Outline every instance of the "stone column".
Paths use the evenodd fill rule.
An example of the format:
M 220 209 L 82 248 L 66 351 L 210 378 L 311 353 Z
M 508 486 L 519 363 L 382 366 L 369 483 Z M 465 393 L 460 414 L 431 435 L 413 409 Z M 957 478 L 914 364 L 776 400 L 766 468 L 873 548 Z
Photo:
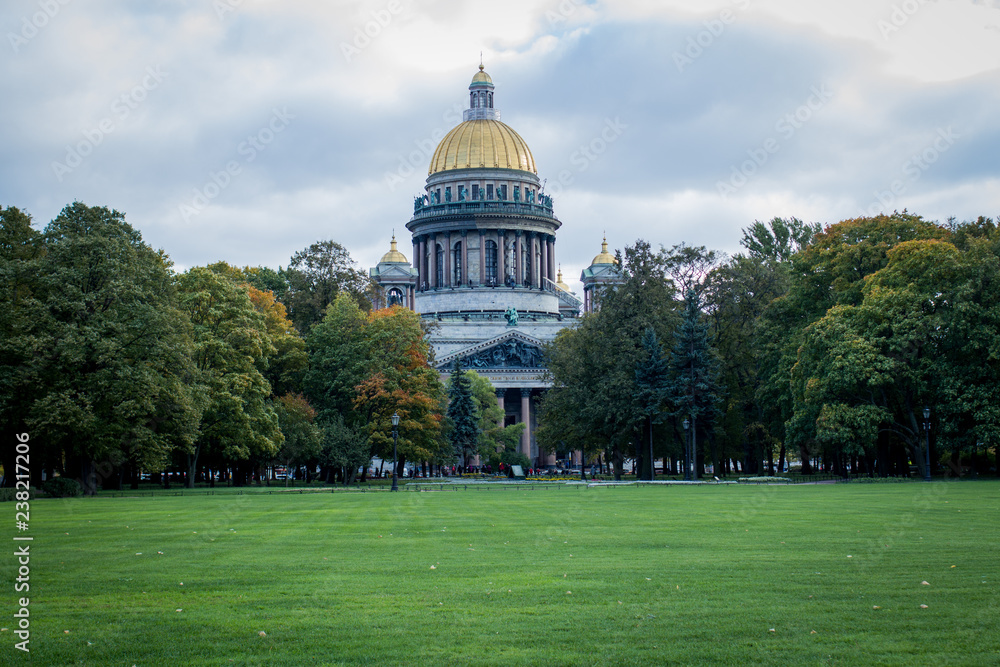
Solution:
M 503 429 L 506 412 L 505 414 L 505 405 L 504 401 L 506 390 L 498 387 L 495 391 L 499 408 L 501 412 L 500 420 L 498 426 Z
M 445 244 L 443 257 L 444 261 L 444 269 L 443 273 L 444 283 L 441 287 L 447 287 L 452 285 L 452 277 L 451 264 L 452 250 L 451 233 L 449 232 L 443 235 Z
M 498 237 L 498 274 L 497 279 L 498 283 L 502 285 L 506 278 L 507 269 L 506 264 L 506 259 L 504 231 L 502 228 L 497 231 Z
M 523 234 L 522 230 L 516 230 L 516 240 L 514 256 L 514 262 L 515 276 L 514 280 L 517 287 L 523 285 L 524 274 L 523 267 Z
M 419 273 L 419 240 L 415 235 L 413 238 L 413 253 L 411 257 L 412 259 L 412 266 L 416 268 Z
M 542 236 L 540 243 L 541 245 L 541 274 L 547 279 L 552 280 L 549 277 L 549 245 L 548 236 Z M 545 287 L 545 281 L 541 281 L 540 287 Z
M 479 284 L 482 285 L 486 283 L 485 266 L 485 238 L 484 233 L 481 229 L 479 232 L 479 265 L 480 269 L 479 274 Z
M 530 404 L 531 388 L 521 388 L 521 408 L 522 420 L 525 425 L 525 429 L 523 430 L 521 443 L 522 451 L 529 460 L 531 460 L 531 432 L 530 409 Z
M 417 269 L 418 273 L 417 282 L 417 290 L 422 290 L 422 284 L 426 279 L 426 267 L 424 266 L 425 248 L 424 236 L 415 237 L 416 247 L 414 261 L 414 265 Z
M 462 229 L 460 233 L 462 246 L 461 255 L 461 272 L 460 279 L 461 285 L 468 285 L 469 281 L 468 274 L 468 261 L 469 253 L 467 245 L 467 230 Z
M 436 251 L 437 247 L 437 234 L 429 234 L 427 239 L 429 243 L 428 261 L 428 284 L 430 288 L 438 287 L 437 282 L 437 255 Z

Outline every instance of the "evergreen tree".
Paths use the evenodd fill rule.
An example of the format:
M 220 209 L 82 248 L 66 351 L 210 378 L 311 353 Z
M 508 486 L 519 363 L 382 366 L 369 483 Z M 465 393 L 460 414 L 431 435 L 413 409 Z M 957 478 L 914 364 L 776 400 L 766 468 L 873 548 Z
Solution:
M 448 396 L 449 402 L 447 412 L 450 427 L 449 438 L 456 454 L 462 459 L 464 464 L 468 465 L 470 460 L 475 454 L 480 433 L 479 418 L 473 398 L 471 379 L 465 373 L 462 368 L 460 359 L 456 359 L 451 375 L 448 390 Z
M 697 437 L 699 428 L 708 433 L 717 413 L 717 406 L 720 396 L 718 359 L 709 344 L 707 324 L 703 322 L 701 315 L 700 298 L 697 290 L 692 288 L 685 292 L 685 306 L 681 324 L 676 333 L 673 354 L 673 377 L 668 387 L 668 393 L 677 418 L 690 418 L 691 443 L 686 459 L 686 477 L 694 467 L 697 477 Z M 718 464 L 713 450 L 713 466 Z
M 643 455 L 643 468 L 640 472 L 641 476 L 652 481 L 655 475 L 653 444 L 653 425 L 662 421 L 664 404 L 667 396 L 669 377 L 669 368 L 655 331 L 652 327 L 647 327 L 642 339 L 642 343 L 646 358 L 640 361 L 635 367 L 635 377 L 637 388 L 635 396 L 637 403 L 645 414 L 648 440 L 648 456 Z

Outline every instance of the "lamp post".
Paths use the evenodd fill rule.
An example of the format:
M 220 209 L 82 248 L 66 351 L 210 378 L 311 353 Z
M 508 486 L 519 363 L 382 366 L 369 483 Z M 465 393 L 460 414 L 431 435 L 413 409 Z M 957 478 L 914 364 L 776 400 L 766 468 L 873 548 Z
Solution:
M 393 454 L 393 470 L 391 491 L 398 491 L 397 472 L 397 449 L 399 417 L 398 413 L 394 412 L 391 418 L 391 422 L 393 427 L 393 441 L 394 445 Z
M 684 477 L 685 481 L 691 481 L 691 475 L 692 467 L 690 461 L 690 449 L 689 434 L 690 422 L 688 418 L 685 418 L 682 423 L 685 435 L 685 472 Z
M 926 463 L 925 470 L 924 481 L 931 482 L 931 461 L 929 445 L 930 415 L 930 408 L 926 406 L 923 409 L 925 440 Z

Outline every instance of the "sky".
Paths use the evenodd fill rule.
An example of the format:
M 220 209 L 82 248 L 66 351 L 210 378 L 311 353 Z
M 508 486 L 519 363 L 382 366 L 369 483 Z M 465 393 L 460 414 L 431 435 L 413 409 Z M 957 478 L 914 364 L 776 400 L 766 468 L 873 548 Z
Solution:
M 323 238 L 338 241 L 366 271 L 387 251 L 394 230 L 407 257 L 413 252 L 405 228 L 438 139 L 459 122 L 480 57 L 496 86 L 496 107 L 530 147 L 562 224 L 555 247 L 565 280 L 579 292 L 579 273 L 598 252 L 604 234 L 613 250 L 643 239 L 668 248 L 680 242 L 735 254 L 744 227 L 778 216 L 823 223 L 902 209 L 941 222 L 1000 216 L 1000 0 L 508 0 L 503 3 L 420 0 L 326 1 L 318 0 L 5 0 L 0 11 L 0 82 L 5 93 L 0 110 L 0 205 L 25 209 L 40 229 L 73 201 L 119 209 L 152 247 L 165 249 L 180 270 L 221 260 L 237 265 L 287 266 L 292 254 Z

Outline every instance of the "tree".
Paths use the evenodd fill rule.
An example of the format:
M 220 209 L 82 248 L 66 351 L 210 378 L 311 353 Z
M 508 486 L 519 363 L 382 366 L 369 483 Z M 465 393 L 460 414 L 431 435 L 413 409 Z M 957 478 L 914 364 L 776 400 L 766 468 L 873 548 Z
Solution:
M 0 208 L 0 432 L 6 444 L 16 442 L 16 434 L 25 431 L 23 419 L 30 404 L 33 382 L 27 373 L 29 362 L 34 358 L 34 352 L 23 337 L 29 336 L 33 324 L 28 314 L 28 306 L 37 287 L 37 261 L 44 251 L 41 233 L 33 229 L 31 216 L 14 207 Z M 16 479 L 11 473 L 15 468 L 15 447 L 5 446 L 0 449 L 1 463 L 5 472 L 3 486 L 14 487 Z
M 504 411 L 499 407 L 496 396 L 496 390 L 489 379 L 471 370 L 466 370 L 465 375 L 470 380 L 473 399 L 478 417 L 478 425 L 479 433 L 477 447 L 478 454 L 496 468 L 499 462 L 509 463 L 504 457 L 509 458 L 513 453 L 517 452 L 522 433 L 525 427 L 524 423 L 504 425 Z M 526 465 L 530 466 L 530 460 Z
M 685 308 L 681 324 L 676 333 L 673 354 L 673 374 L 667 392 L 677 418 L 688 417 L 691 423 L 691 444 L 686 463 L 686 477 L 697 477 L 697 438 L 699 425 L 711 438 L 711 428 L 717 413 L 717 406 L 720 398 L 718 381 L 719 371 L 718 361 L 709 344 L 707 325 L 703 322 L 698 291 L 692 288 L 687 290 L 685 297 Z M 717 454 L 713 443 L 712 457 L 714 469 L 718 470 Z
M 808 328 L 835 306 L 857 306 L 862 302 L 864 279 L 885 267 L 892 249 L 902 243 L 913 240 L 947 239 L 950 231 L 905 212 L 847 220 L 830 226 L 813 236 L 808 246 L 791 256 L 790 284 L 786 294 L 773 300 L 761 317 L 759 337 L 763 342 L 759 365 L 761 372 L 761 386 L 757 395 L 761 404 L 781 413 L 780 419 L 785 422 L 785 440 L 800 449 L 803 473 L 811 473 L 810 457 L 821 450 L 815 429 L 815 417 L 806 419 L 801 402 L 797 408 L 791 383 L 793 367 L 798 363 L 799 349 L 815 331 Z M 899 455 L 889 455 L 893 443 L 881 442 L 881 462 L 896 460 L 890 468 L 897 470 L 905 466 Z
M 439 460 L 443 455 L 441 433 L 444 416 L 444 393 L 437 372 L 428 365 L 432 349 L 426 341 L 419 314 L 397 307 L 364 313 L 354 298 L 345 293 L 338 295 L 329 308 L 322 322 L 313 327 L 307 339 L 311 365 L 304 378 L 306 393 L 319 412 L 320 423 L 331 424 L 339 415 L 347 426 L 363 434 L 370 448 L 370 454 L 385 458 L 392 450 L 390 417 L 395 411 L 400 414 L 399 436 L 400 472 L 406 460 Z
M 447 410 L 449 439 L 456 455 L 468 466 L 471 460 L 477 454 L 480 434 L 479 416 L 473 397 L 471 380 L 462 368 L 460 359 L 456 358 L 448 386 L 448 406 Z
M 258 362 L 258 367 L 269 383 L 275 396 L 301 391 L 302 376 L 308 365 L 308 356 L 305 350 L 305 342 L 289 318 L 284 304 L 277 300 L 273 291 L 258 288 L 254 283 L 274 282 L 264 279 L 274 271 L 263 267 L 246 267 L 239 269 L 224 262 L 218 262 L 206 267 L 214 272 L 227 277 L 246 291 L 255 309 L 263 316 L 266 329 L 274 350 Z
M 676 324 L 673 284 L 667 275 L 667 255 L 654 253 L 647 242 L 639 240 L 634 246 L 627 247 L 620 263 L 623 281 L 598 295 L 599 311 L 584 315 L 578 328 L 562 330 L 547 350 L 547 360 L 553 384 L 539 407 L 539 441 L 546 447 L 556 447 L 561 439 L 569 440 L 571 448 L 582 448 L 588 455 L 603 450 L 613 464 L 616 477 L 620 479 L 625 452 L 631 447 L 639 460 L 643 460 L 641 430 L 647 417 L 635 399 L 637 391 L 635 369 L 644 358 L 642 339 L 647 328 L 652 327 L 660 338 L 671 335 Z
M 340 415 L 322 427 L 322 462 L 327 469 L 336 468 L 345 486 L 352 484 L 355 480 L 358 468 L 362 466 L 367 466 L 371 459 L 370 451 L 365 438 L 358 430 L 350 427 L 344 421 Z
M 1000 438 L 1000 364 L 995 353 L 1000 352 L 1000 260 L 985 244 L 975 243 L 966 254 L 949 242 L 932 239 L 902 242 L 889 250 L 886 265 L 863 280 L 860 304 L 835 306 L 807 329 L 791 376 L 795 407 L 792 432 L 799 437 L 812 433 L 839 471 L 845 469 L 844 458 L 861 458 L 870 472 L 878 453 L 874 447 L 880 432 L 902 445 L 922 474 L 927 474 L 921 424 L 923 406 L 934 405 L 937 438 L 954 452 L 973 451 L 978 442 L 996 443 Z
M 653 435 L 654 424 L 660 423 L 663 413 L 669 384 L 669 369 L 655 331 L 652 327 L 647 327 L 642 342 L 646 357 L 635 368 L 637 390 L 635 399 L 646 416 L 649 450 L 648 463 L 641 472 L 642 476 L 651 481 L 655 478 Z
M 275 412 L 268 400 L 272 389 L 258 367 L 274 351 L 263 316 L 255 309 L 246 291 L 229 278 L 202 267 L 194 267 L 179 277 L 180 305 L 192 324 L 194 333 L 194 352 L 192 356 L 198 371 L 197 388 L 206 403 L 197 441 L 187 451 L 188 486 L 193 485 L 201 455 L 206 449 L 219 460 L 233 462 L 265 461 L 274 457 L 283 439 Z M 235 481 L 241 484 L 246 478 L 246 468 L 242 468 Z
M 93 493 L 97 482 L 120 483 L 122 469 L 163 466 L 175 448 L 189 446 L 197 431 L 201 405 L 190 384 L 194 370 L 190 362 L 191 343 L 189 326 L 176 307 L 169 261 L 164 254 L 149 247 L 118 211 L 76 203 L 67 206 L 46 228 L 37 252 L 31 247 L 38 239 L 24 230 L 24 218 L 6 211 L 5 230 L 15 236 L 4 240 L 4 271 L 16 278 L 3 296 L 12 300 L 4 321 L 5 374 L 4 411 L 16 405 L 27 428 L 44 448 L 33 448 L 35 469 L 80 475 L 86 493 Z
M 352 296 L 357 301 L 364 303 L 369 283 L 368 277 L 358 269 L 345 248 L 332 240 L 324 240 L 294 254 L 284 275 L 287 283 L 287 290 L 284 297 L 290 316 L 296 327 L 303 335 L 307 334 L 312 326 L 320 322 L 328 305 L 341 293 Z
M 276 457 L 289 470 L 308 464 L 320 458 L 324 435 L 323 430 L 315 424 L 316 412 L 302 395 L 287 394 L 275 400 L 275 411 L 284 441 Z M 291 475 L 286 473 L 286 486 Z

